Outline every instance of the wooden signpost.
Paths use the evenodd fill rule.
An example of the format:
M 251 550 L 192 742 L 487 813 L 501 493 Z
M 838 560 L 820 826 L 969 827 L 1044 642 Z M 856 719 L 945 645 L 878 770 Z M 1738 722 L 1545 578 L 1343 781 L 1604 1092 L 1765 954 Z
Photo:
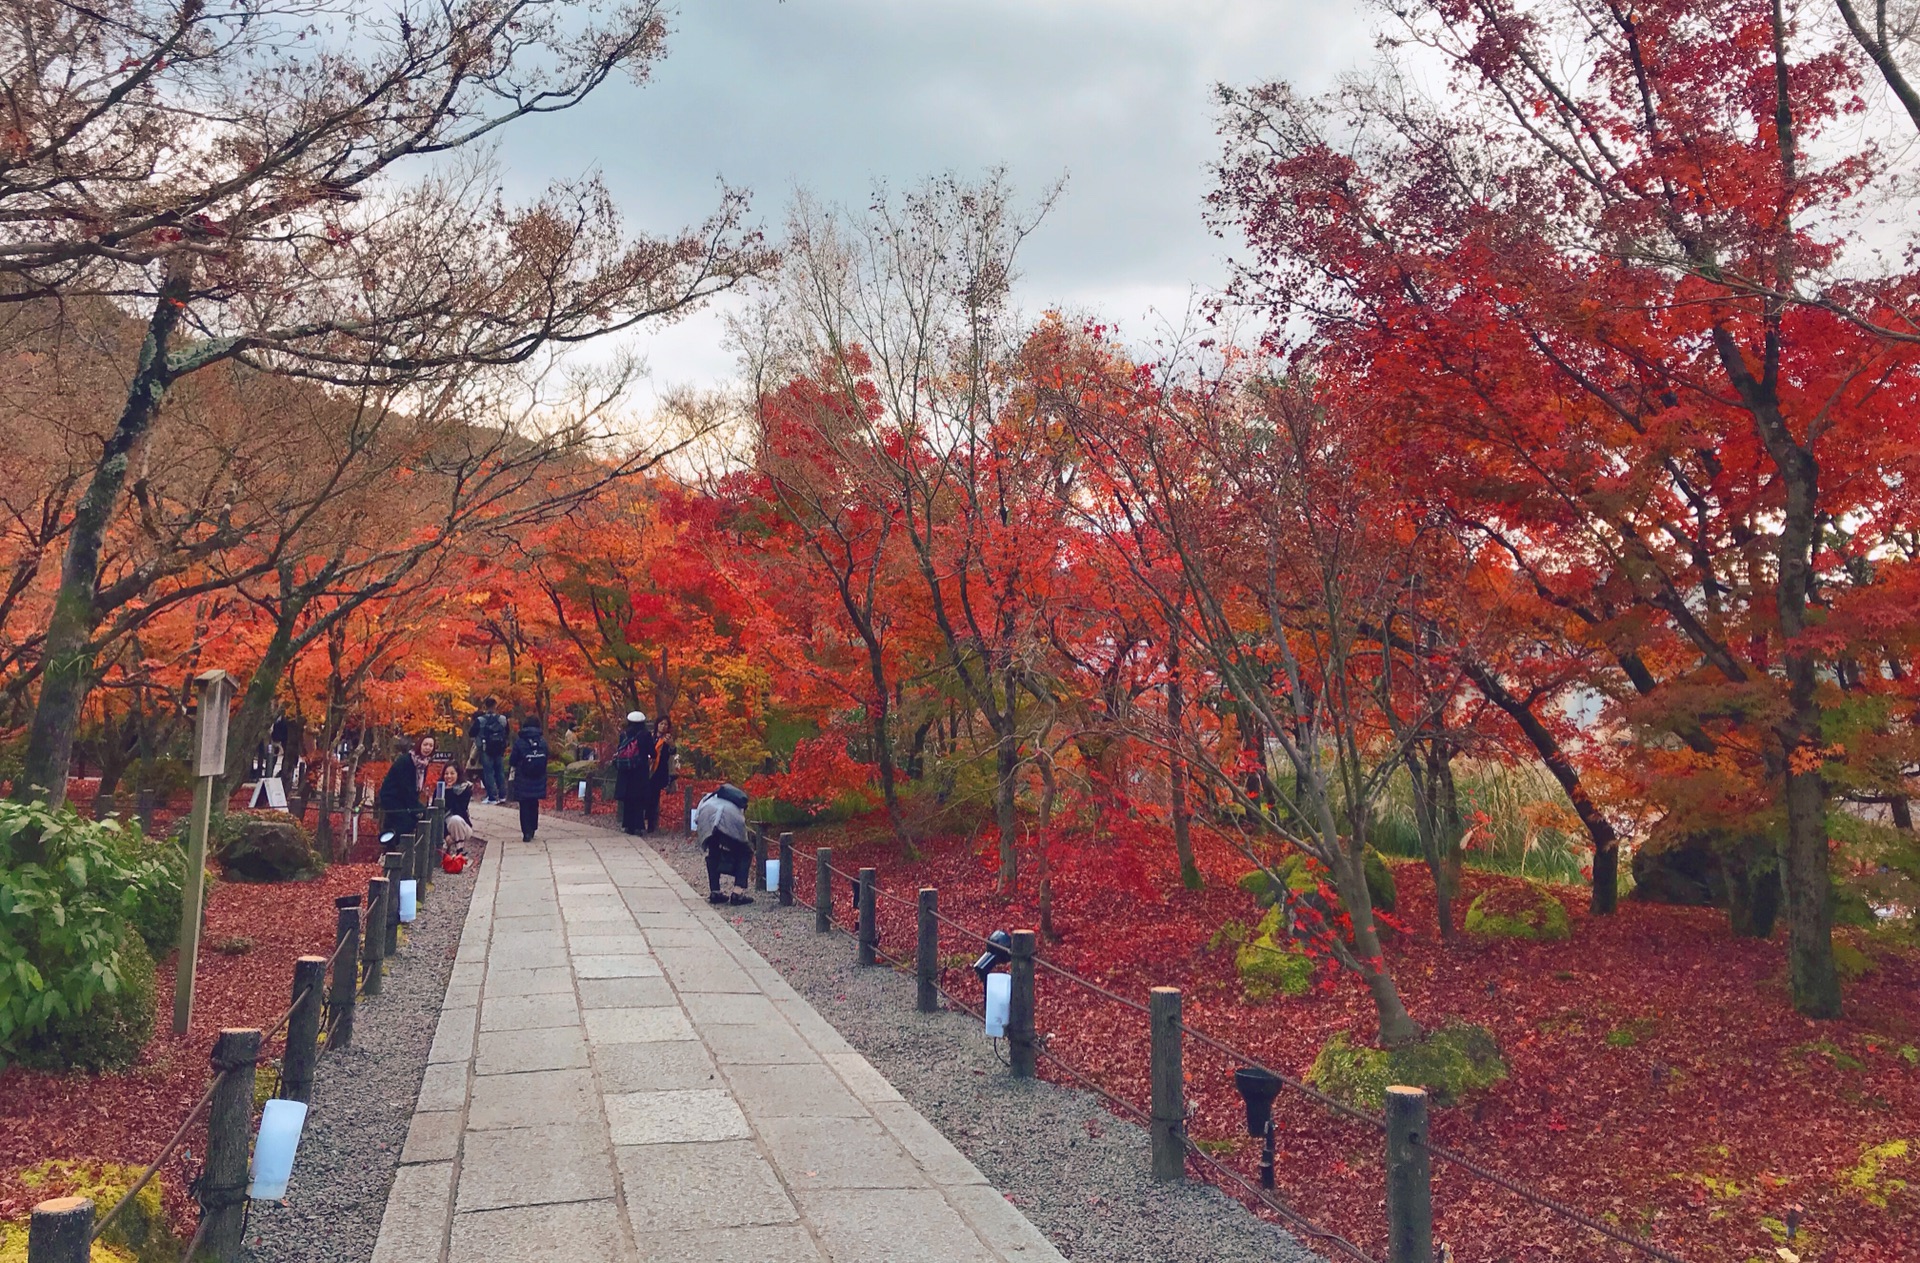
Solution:
M 224 670 L 203 671 L 196 679 L 195 777 L 196 785 L 188 838 L 188 849 L 179 935 L 173 1022 L 174 1035 L 186 1034 L 191 1017 L 201 923 L 207 844 L 214 785 L 225 774 L 230 704 L 236 688 Z

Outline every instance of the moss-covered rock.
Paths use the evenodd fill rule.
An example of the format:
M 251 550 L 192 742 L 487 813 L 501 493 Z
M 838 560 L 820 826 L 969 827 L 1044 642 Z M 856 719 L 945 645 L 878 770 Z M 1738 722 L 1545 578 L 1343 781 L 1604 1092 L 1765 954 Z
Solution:
M 1475 897 L 1469 906 L 1464 923 L 1466 931 L 1482 936 L 1554 941 L 1562 941 L 1571 938 L 1571 922 L 1565 907 L 1555 895 L 1543 885 L 1528 883 L 1524 885 L 1502 884 Z
M 106 1229 L 92 1251 L 92 1263 L 176 1263 L 183 1244 L 170 1229 L 165 1218 L 163 1179 L 156 1175 Z M 92 1159 L 50 1160 L 20 1173 L 19 1180 L 38 1200 L 75 1195 L 93 1200 L 96 1216 L 103 1216 L 118 1203 L 142 1172 L 139 1166 Z M 0 1243 L 0 1263 L 25 1263 L 26 1224 L 20 1225 L 17 1259 L 13 1252 L 12 1223 L 5 1226 L 7 1240 Z
M 303 824 L 289 816 L 248 815 L 240 820 L 236 829 L 222 840 L 217 856 L 228 877 L 252 882 L 277 882 L 309 879 L 321 871 L 325 864 L 314 850 L 311 835 Z
M 52 1016 L 44 1027 L 18 1043 L 18 1060 L 29 1067 L 57 1072 L 121 1070 L 135 1062 L 154 1030 L 156 975 L 154 960 L 140 936 L 128 930 L 118 953 L 116 988 L 111 992 L 98 992 L 86 1010 Z
M 1425 1087 L 1436 1106 L 1449 1106 L 1505 1080 L 1508 1072 L 1493 1035 L 1482 1026 L 1451 1022 L 1415 1043 L 1398 1049 L 1383 1050 L 1351 1042 L 1344 1032 L 1335 1034 L 1322 1048 L 1306 1078 L 1329 1095 L 1361 1108 L 1378 1109 L 1384 1106 L 1386 1087 L 1398 1085 Z
M 1376 851 L 1369 849 L 1364 857 L 1364 870 L 1371 901 L 1374 907 L 1391 912 L 1397 905 L 1397 886 L 1391 869 Z M 1272 870 L 1295 895 L 1315 893 L 1321 881 L 1306 856 L 1295 854 L 1282 859 Z M 1272 876 L 1265 870 L 1255 870 L 1242 876 L 1237 883 L 1242 890 L 1253 895 L 1262 907 L 1272 907 L 1279 899 Z
M 1258 1002 L 1270 999 L 1275 993 L 1291 996 L 1303 995 L 1310 989 L 1316 966 L 1312 959 L 1292 944 L 1286 931 L 1282 910 L 1274 907 L 1261 921 L 1255 937 L 1236 950 L 1236 968 L 1247 999 Z

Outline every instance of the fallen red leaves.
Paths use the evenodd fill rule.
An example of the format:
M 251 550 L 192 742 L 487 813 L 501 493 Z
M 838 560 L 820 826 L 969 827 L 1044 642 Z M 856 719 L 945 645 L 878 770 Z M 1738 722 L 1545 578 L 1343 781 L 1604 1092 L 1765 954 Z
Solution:
M 1614 918 L 1589 918 L 1576 891 L 1565 892 L 1575 929 L 1571 943 L 1436 941 L 1430 884 L 1420 864 L 1399 865 L 1400 919 L 1414 929 L 1387 949 L 1410 1010 L 1429 1024 L 1454 1015 L 1492 1028 L 1509 1058 L 1512 1078 L 1481 1100 L 1436 1114 L 1434 1138 L 1495 1170 L 1702 1263 L 1774 1260 L 1789 1206 L 1805 1208 L 1793 1250 L 1807 1262 L 1888 1263 L 1909 1253 L 1920 1218 L 1920 1019 L 1913 1001 L 1920 979 L 1915 953 L 1882 954 L 1876 971 L 1848 989 L 1846 1020 L 1819 1024 L 1797 1017 L 1787 1001 L 1781 944 L 1731 940 L 1719 913 L 1627 903 Z M 1281 1070 L 1301 1075 L 1332 1032 L 1372 1036 L 1372 1007 L 1355 984 L 1255 1007 L 1242 1000 L 1230 949 L 1208 950 L 1209 938 L 1229 918 L 1251 924 L 1258 910 L 1229 880 L 1247 867 L 1229 852 L 1201 856 L 1209 885 L 1195 894 L 1163 881 L 1155 898 L 1134 899 L 1092 878 L 1057 885 L 1055 917 L 1063 941 L 1041 947 L 1053 961 L 1139 1002 L 1153 985 L 1181 986 L 1187 1023 Z M 1384 1198 L 1379 1136 L 1290 1093 L 1281 1096 L 1278 1190 L 1283 1200 L 1377 1256 L 1384 1253 Z M 1639 1256 L 1443 1163 L 1436 1166 L 1436 1232 L 1462 1263 L 1512 1263 Z M 1036 923 L 1030 883 L 1008 899 L 995 893 L 990 863 L 961 840 L 931 841 L 913 863 L 864 825 L 809 834 L 808 842 L 837 844 L 836 867 L 878 866 L 884 892 L 910 897 L 917 886 L 938 886 L 942 912 L 979 931 Z M 1039 1027 L 1055 1053 L 1136 1106 L 1148 1102 L 1146 1018 L 1041 970 L 1036 986 Z M 1193 1137 L 1250 1177 L 1258 1161 L 1226 1058 L 1188 1041 L 1185 1053 Z M 1914 1187 L 1880 1186 L 1884 1209 L 1848 1180 L 1864 1150 L 1899 1138 L 1914 1141 L 1914 1160 L 1883 1173 Z M 877 904 L 883 945 L 911 950 L 914 910 L 886 898 Z M 943 960 L 973 955 L 973 941 L 944 930 Z M 963 994 L 979 986 L 963 967 L 944 980 Z M 1469 893 L 1510 879 L 1470 872 Z M 836 887 L 837 916 L 848 916 L 847 892 Z
M 185 1037 L 170 1034 L 174 971 L 171 957 L 160 964 L 157 992 L 157 1032 L 138 1065 L 126 1073 L 96 1076 L 60 1076 L 10 1069 L 0 1076 L 0 1217 L 15 1217 L 57 1189 L 26 1190 L 16 1178 L 20 1171 L 50 1158 L 93 1157 L 144 1167 L 160 1150 L 211 1080 L 207 1057 L 220 1027 L 265 1026 L 276 1021 L 290 1003 L 293 963 L 300 954 L 330 954 L 334 939 L 336 895 L 363 892 L 377 865 L 337 865 L 313 882 L 261 885 L 221 882 L 214 889 L 198 966 L 192 1023 Z M 167 1204 L 177 1223 L 189 1205 L 185 1185 L 197 1168 L 202 1137 L 190 1136 L 185 1147 L 195 1151 L 192 1161 L 180 1152 L 163 1171 Z M 214 946 L 233 937 L 253 940 L 246 954 L 226 955 Z

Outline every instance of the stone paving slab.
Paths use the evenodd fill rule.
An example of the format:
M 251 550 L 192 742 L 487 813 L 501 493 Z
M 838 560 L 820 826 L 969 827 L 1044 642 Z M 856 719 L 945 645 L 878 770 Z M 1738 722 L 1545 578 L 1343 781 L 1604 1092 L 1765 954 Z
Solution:
M 1008 1201 L 709 906 L 645 843 L 568 817 L 547 818 L 533 846 L 510 840 L 490 848 L 470 907 L 415 1115 L 382 1226 L 374 1263 L 1054 1263 L 1062 1257 Z M 518 837 L 510 811 L 478 808 L 475 823 L 491 837 Z

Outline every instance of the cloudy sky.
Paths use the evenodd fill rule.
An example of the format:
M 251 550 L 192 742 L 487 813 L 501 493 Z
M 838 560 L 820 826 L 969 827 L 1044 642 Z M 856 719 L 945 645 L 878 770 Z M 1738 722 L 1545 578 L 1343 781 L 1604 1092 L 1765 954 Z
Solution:
M 974 176 L 1003 165 L 1016 189 L 1033 194 L 1065 176 L 1067 193 L 1026 250 L 1021 303 L 1029 312 L 1056 305 L 1148 332 L 1156 309 L 1179 317 L 1192 289 L 1219 283 L 1225 246 L 1202 225 L 1201 203 L 1214 150 L 1210 89 L 1214 83 L 1283 78 L 1313 90 L 1370 55 L 1365 6 L 1349 0 L 680 0 L 668 57 L 645 88 L 617 81 L 574 112 L 519 128 L 501 153 L 516 186 L 599 169 L 635 225 L 658 229 L 698 221 L 711 208 L 719 179 L 750 189 L 762 224 L 776 230 L 794 188 L 805 187 L 827 201 L 863 203 L 879 180 L 898 187 L 939 171 Z M 655 387 L 716 384 L 733 373 L 717 313 L 710 312 L 643 341 Z

